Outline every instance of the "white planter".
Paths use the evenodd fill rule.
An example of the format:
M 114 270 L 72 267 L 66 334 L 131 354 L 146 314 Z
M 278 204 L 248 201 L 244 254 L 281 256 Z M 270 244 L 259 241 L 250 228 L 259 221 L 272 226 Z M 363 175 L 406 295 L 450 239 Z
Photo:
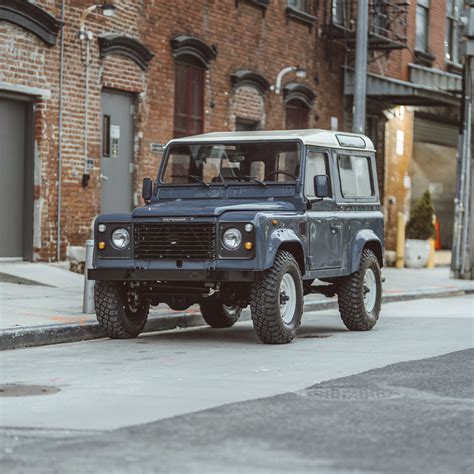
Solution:
M 405 266 L 409 268 L 422 268 L 426 266 L 430 255 L 430 244 L 429 240 L 407 239 L 405 243 Z

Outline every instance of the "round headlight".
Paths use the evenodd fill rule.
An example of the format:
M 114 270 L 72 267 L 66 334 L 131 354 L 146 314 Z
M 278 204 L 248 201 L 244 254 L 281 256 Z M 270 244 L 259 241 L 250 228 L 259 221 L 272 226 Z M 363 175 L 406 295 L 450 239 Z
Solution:
M 130 241 L 130 237 L 129 233 L 126 229 L 120 228 L 115 230 L 112 234 L 111 239 L 112 244 L 116 249 L 120 250 L 124 249 L 129 245 Z
M 241 245 L 242 239 L 242 235 L 239 229 L 233 228 L 229 228 L 224 232 L 222 240 L 224 247 L 230 250 L 235 250 Z

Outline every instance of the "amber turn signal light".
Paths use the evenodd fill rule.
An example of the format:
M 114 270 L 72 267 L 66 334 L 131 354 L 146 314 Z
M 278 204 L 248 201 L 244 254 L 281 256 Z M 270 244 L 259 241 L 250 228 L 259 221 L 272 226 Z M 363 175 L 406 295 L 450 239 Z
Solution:
M 98 249 L 101 250 L 105 249 L 106 245 L 107 244 L 103 241 L 99 241 L 101 242 L 98 242 Z
M 251 250 L 253 247 L 253 243 L 251 242 L 245 242 L 244 244 L 244 248 L 247 250 Z

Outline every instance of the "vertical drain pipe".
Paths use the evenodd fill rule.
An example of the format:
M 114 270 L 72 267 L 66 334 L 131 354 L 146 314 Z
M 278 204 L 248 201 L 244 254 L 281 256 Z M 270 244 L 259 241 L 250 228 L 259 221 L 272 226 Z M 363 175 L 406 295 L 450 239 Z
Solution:
M 57 238 L 56 257 L 57 261 L 60 261 L 61 255 L 61 218 L 62 196 L 62 140 L 63 118 L 63 92 L 64 70 L 64 41 L 65 19 L 65 0 L 61 0 L 61 20 L 62 24 L 61 29 L 60 56 L 60 70 L 59 93 L 59 114 L 58 137 L 58 165 L 57 174 L 58 172 L 57 181 Z

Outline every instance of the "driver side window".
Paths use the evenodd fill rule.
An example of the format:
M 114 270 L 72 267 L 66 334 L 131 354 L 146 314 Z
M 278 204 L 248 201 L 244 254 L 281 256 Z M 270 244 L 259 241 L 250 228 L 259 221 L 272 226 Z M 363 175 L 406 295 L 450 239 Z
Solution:
M 305 176 L 305 193 L 306 197 L 310 198 L 314 198 L 315 196 L 313 180 L 316 175 L 329 175 L 328 162 L 327 154 L 323 152 L 309 151 L 307 154 Z

